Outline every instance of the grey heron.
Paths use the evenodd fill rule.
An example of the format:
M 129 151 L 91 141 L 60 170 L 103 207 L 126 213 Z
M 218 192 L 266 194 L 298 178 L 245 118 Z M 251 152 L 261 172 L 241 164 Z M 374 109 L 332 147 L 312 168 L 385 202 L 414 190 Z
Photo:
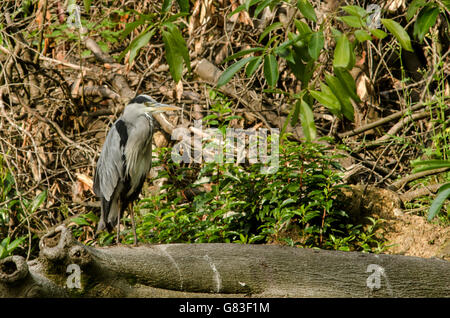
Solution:
M 139 95 L 130 101 L 119 118 L 114 123 L 108 133 L 102 148 L 95 171 L 93 188 L 96 195 L 101 201 L 101 216 L 98 224 L 97 233 L 105 229 L 112 231 L 117 225 L 117 243 L 119 243 L 119 223 L 121 216 L 130 204 L 138 198 L 147 174 L 151 168 L 152 160 L 152 139 L 154 126 L 152 113 L 181 109 L 178 107 L 159 103 L 149 96 L 145 95 Z M 137 239 L 133 209 L 131 208 L 131 218 L 134 235 L 134 243 L 137 244 Z

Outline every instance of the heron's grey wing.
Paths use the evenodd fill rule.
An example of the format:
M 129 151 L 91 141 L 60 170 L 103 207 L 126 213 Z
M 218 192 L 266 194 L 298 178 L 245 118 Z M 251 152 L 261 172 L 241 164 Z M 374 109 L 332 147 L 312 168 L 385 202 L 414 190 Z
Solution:
M 107 136 L 98 161 L 94 179 L 94 191 L 97 196 L 103 197 L 108 201 L 110 201 L 114 191 L 120 179 L 124 178 L 125 164 L 124 147 L 121 143 L 121 138 L 114 123 Z
M 142 181 L 146 176 L 151 167 L 152 153 L 152 144 L 153 124 L 152 119 L 144 115 L 140 115 L 134 120 L 133 125 L 128 125 L 128 132 L 129 136 L 124 150 L 127 159 L 126 174 L 127 176 L 131 176 L 130 185 L 130 193 L 136 191 L 140 192 Z

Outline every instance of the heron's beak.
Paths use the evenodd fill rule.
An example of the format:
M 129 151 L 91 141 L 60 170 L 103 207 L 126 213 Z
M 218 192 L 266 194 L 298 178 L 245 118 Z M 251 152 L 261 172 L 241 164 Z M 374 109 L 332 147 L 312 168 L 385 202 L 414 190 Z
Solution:
M 145 105 L 147 106 L 145 109 L 146 112 L 153 113 L 158 113 L 162 112 L 171 111 L 182 110 L 182 108 L 175 106 L 165 104 L 149 102 L 146 102 Z

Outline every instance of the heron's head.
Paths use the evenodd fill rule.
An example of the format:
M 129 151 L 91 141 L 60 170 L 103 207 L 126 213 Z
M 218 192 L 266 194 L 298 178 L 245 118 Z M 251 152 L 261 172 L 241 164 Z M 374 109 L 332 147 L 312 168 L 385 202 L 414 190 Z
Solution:
M 164 104 L 158 102 L 151 97 L 147 95 L 140 95 L 130 101 L 129 105 L 135 105 L 138 107 L 139 111 L 141 111 L 148 114 L 152 114 L 164 112 L 169 111 L 181 110 L 181 108 L 180 107 Z

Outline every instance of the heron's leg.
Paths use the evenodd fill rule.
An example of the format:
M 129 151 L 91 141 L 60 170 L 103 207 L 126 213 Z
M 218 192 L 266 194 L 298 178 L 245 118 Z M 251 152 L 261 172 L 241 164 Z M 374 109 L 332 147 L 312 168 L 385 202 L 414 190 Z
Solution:
M 120 212 L 118 213 L 117 226 L 117 244 L 121 243 L 120 242 Z
M 130 209 L 130 213 L 132 225 L 134 237 L 134 246 L 137 246 L 137 239 L 136 228 L 135 224 L 134 213 L 133 204 L 131 204 L 129 205 Z

